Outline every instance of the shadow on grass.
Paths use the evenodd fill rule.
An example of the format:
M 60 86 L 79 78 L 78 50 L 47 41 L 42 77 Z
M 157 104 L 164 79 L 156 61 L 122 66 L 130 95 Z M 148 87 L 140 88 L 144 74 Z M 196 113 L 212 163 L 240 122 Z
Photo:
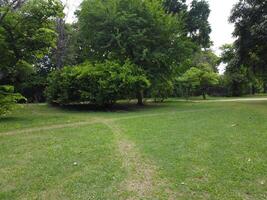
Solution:
M 99 106 L 92 104 L 76 104 L 72 105 L 56 106 L 55 105 L 52 107 L 60 108 L 66 111 L 73 111 L 86 112 L 90 111 L 97 112 L 138 112 L 144 111 L 157 109 L 171 107 L 171 105 L 166 103 L 156 103 L 152 102 L 146 103 L 142 106 L 140 106 L 134 103 L 124 102 L 119 102 L 121 103 L 117 103 L 112 106 L 107 107 Z
M 28 122 L 28 118 L 21 117 L 11 116 L 7 116 L 9 115 L 0 117 L 0 123 L 3 122 L 8 123 L 23 122 L 23 121 Z

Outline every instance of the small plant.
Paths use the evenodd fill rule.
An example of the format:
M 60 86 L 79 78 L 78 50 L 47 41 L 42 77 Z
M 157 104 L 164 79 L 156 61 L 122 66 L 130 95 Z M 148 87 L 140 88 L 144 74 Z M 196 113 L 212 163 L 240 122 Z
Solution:
M 22 95 L 18 93 L 14 93 L 14 87 L 12 86 L 7 85 L 4 85 L 0 86 L 0 116 L 6 115 L 7 114 L 13 110 L 17 108 L 17 102 L 21 100 L 26 100 Z

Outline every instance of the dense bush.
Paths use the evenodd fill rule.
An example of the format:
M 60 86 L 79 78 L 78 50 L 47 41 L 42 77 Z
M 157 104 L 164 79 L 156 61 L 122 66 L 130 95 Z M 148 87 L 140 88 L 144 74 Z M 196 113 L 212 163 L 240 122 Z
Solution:
M 150 84 L 143 71 L 136 66 L 127 61 L 123 64 L 111 61 L 104 61 L 106 62 L 93 64 L 88 62 L 81 65 L 73 67 L 65 67 L 61 70 L 52 72 L 48 79 L 48 86 L 46 90 L 47 101 L 51 103 L 61 104 L 82 103 L 82 102 L 91 103 L 103 106 L 112 105 L 118 100 L 124 98 L 130 98 L 135 96 L 137 92 L 141 91 L 149 87 Z
M 16 108 L 16 105 L 17 101 L 22 100 L 27 100 L 24 97 L 17 93 L 14 93 L 14 88 L 13 86 L 9 86 L 5 85 L 6 86 L 0 86 L 0 116 L 4 115 Z
M 150 95 L 154 100 L 156 102 L 162 102 L 169 97 L 173 95 L 174 90 L 174 86 L 172 81 L 170 80 L 163 80 L 155 82 L 153 87 L 151 88 Z

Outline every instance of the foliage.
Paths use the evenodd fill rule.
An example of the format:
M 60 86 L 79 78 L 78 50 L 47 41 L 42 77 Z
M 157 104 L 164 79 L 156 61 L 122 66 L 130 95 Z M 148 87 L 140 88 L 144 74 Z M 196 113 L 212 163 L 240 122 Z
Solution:
M 191 52 L 191 44 L 187 38 L 183 34 L 183 20 L 177 16 L 170 15 L 165 12 L 160 1 L 140 0 L 110 0 L 106 1 L 98 0 L 85 0 L 81 5 L 81 10 L 78 14 L 80 30 L 80 36 L 83 41 L 83 50 L 85 59 L 97 60 L 114 59 L 123 62 L 127 59 L 144 70 L 152 84 L 152 88 L 158 79 L 165 80 L 169 80 L 174 73 L 176 68 Z
M 150 84 L 143 71 L 133 64 L 128 61 L 123 64 L 112 61 L 106 61 L 102 63 L 94 63 L 94 64 L 87 62 L 81 65 L 74 67 L 65 67 L 61 70 L 53 72 L 49 78 L 49 83 L 46 91 L 47 99 L 50 103 L 65 104 L 86 102 L 104 106 L 113 105 L 118 99 L 133 97 L 137 91 L 143 90 L 148 88 Z
M 194 67 L 191 68 L 187 71 L 178 79 L 186 89 L 189 96 L 189 91 L 193 89 L 199 89 L 202 93 L 204 99 L 206 99 L 206 97 L 207 89 L 212 86 L 217 85 L 219 82 L 219 78 L 218 74 L 213 72 L 209 67 L 210 66 L 203 65 L 198 68 Z
M 211 28 L 211 27 L 208 20 L 210 14 L 210 10 L 208 2 L 206 0 L 202 0 L 198 1 L 199 0 L 193 0 L 191 4 L 191 6 L 190 10 L 188 14 L 186 25 L 187 30 L 189 33 L 193 41 L 195 42 L 203 48 L 209 48 L 211 44 L 210 38 Z
M 217 68 L 220 62 L 220 58 L 211 50 L 206 50 L 202 51 L 196 52 L 192 60 L 192 64 L 193 66 L 204 65 L 208 65 L 213 71 L 214 72 L 218 72 L 218 68 Z
M 187 11 L 187 7 L 186 0 L 164 0 L 163 2 L 163 6 L 167 13 L 176 13 L 174 14 L 181 13 L 186 13 Z
M 80 45 L 81 47 L 79 36 L 79 26 L 75 23 L 71 24 L 65 23 L 64 19 L 58 19 L 56 20 L 57 24 L 56 26 L 57 34 L 58 34 L 56 48 L 52 49 L 52 54 L 48 56 L 51 57 L 51 63 L 54 67 L 58 69 L 63 67 L 66 66 L 73 66 L 78 64 L 81 63 L 81 58 L 80 52 L 81 54 Z
M 1 85 L 0 88 L 0 116 L 4 115 L 15 109 L 17 107 L 16 105 L 17 101 L 21 100 L 25 100 L 25 98 L 19 94 L 18 93 L 14 93 L 14 87 L 12 86 L 5 85 Z
M 184 21 L 184 30 L 183 28 L 184 35 L 189 35 L 193 42 L 197 44 L 200 47 L 205 49 L 210 47 L 212 43 L 210 40 L 211 27 L 208 20 L 210 13 L 209 3 L 205 0 L 193 0 L 189 6 L 186 5 L 186 1 L 184 0 L 164 0 L 163 2 L 163 6 L 166 12 L 171 14 L 175 14 L 176 15 L 181 16 Z
M 252 86 L 252 93 L 256 93 L 255 86 L 253 79 L 260 79 L 266 83 L 267 83 L 267 42 L 266 44 L 267 36 L 267 2 L 259 0 L 251 1 L 253 0 L 240 0 L 234 7 L 230 18 L 230 22 L 234 23 L 235 29 L 233 35 L 237 38 L 234 45 L 235 45 L 237 55 L 236 60 L 236 67 L 246 67 L 251 77 L 247 77 L 251 80 Z
M 56 16 L 63 16 L 63 8 L 60 1 L 56 0 L 29 0 L 27 1 L 23 1 L 17 2 L 16 7 L 12 6 L 8 3 L 1 7 L 0 11 L 3 17 L 1 18 L 0 25 L 0 75 L 1 73 L 0 82 L 2 84 L 12 84 L 19 85 L 27 76 L 33 72 L 33 67 L 36 62 L 50 52 L 51 48 L 55 46 L 56 38 L 57 36 L 54 30 L 55 23 L 54 22 Z
M 151 97 L 154 98 L 155 102 L 159 102 L 158 101 L 162 102 L 173 94 L 174 89 L 174 85 L 172 80 L 163 81 L 159 80 L 154 84 L 154 86 L 155 87 L 151 88 Z
M 195 53 L 184 62 L 180 66 L 177 75 L 179 77 L 183 77 L 186 72 L 190 71 L 193 66 L 198 70 L 202 70 L 211 72 L 214 74 L 218 73 L 218 71 L 217 66 L 218 66 L 220 62 L 220 58 L 211 51 L 213 50 L 197 50 Z M 193 82 L 191 84 L 190 81 L 194 81 L 194 80 L 189 79 L 186 81 L 181 81 L 181 79 L 176 77 L 178 81 L 174 81 L 174 96 L 178 97 L 183 96 L 198 95 L 203 94 L 201 87 L 196 87 Z M 215 85 L 211 85 L 214 87 L 210 88 L 210 87 L 207 88 L 209 92 L 213 90 L 215 86 Z M 217 86 L 219 84 L 216 84 L 216 88 Z
M 261 79 L 257 78 L 247 66 L 243 65 L 239 66 L 239 58 L 236 47 L 235 45 L 226 44 L 221 47 L 222 52 L 221 57 L 221 62 L 225 64 L 226 64 L 225 72 L 224 76 L 225 82 L 225 87 L 227 87 L 229 96 L 240 96 L 245 94 L 249 94 L 257 92 L 261 92 L 263 89 L 263 83 Z
M 182 63 L 183 64 L 179 67 L 178 74 L 182 74 L 193 66 L 198 66 L 205 65 L 209 66 L 209 67 L 212 71 L 217 73 L 218 72 L 218 68 L 217 68 L 221 61 L 221 59 L 211 50 L 202 50 L 196 49 L 196 51 Z
M 248 91 L 250 81 L 248 78 L 248 71 L 246 67 L 242 66 L 241 68 L 237 68 L 233 65 L 228 65 L 227 69 L 225 73 L 225 76 L 227 87 L 231 96 L 239 96 L 250 93 Z

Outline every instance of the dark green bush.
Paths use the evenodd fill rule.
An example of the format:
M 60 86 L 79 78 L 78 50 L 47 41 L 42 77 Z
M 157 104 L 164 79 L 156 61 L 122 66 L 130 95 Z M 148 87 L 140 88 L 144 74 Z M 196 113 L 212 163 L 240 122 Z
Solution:
M 48 86 L 46 90 L 47 102 L 59 104 L 86 103 L 91 103 L 103 106 L 112 105 L 119 99 L 130 98 L 137 95 L 136 93 L 149 87 L 150 84 L 143 71 L 136 66 L 127 61 L 123 64 L 112 61 L 104 61 L 106 62 L 93 64 L 88 62 L 75 67 L 65 67 L 61 70 L 52 72 L 48 79 Z
M 162 80 L 154 83 L 152 88 L 151 89 L 151 96 L 154 100 L 156 102 L 162 102 L 169 97 L 173 95 L 174 87 L 173 82 L 170 80 Z
M 0 116 L 3 115 L 4 115 L 15 109 L 17 104 L 16 105 L 17 101 L 22 100 L 26 100 L 23 96 L 17 93 L 14 93 L 14 88 L 13 86 L 5 85 L 1 85 L 0 88 Z

